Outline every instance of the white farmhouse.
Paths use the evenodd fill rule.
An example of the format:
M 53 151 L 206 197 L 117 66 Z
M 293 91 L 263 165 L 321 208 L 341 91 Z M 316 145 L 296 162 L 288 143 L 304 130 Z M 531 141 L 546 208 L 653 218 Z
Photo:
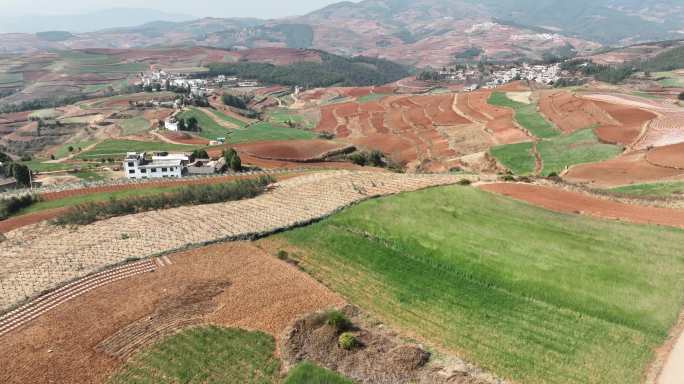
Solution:
M 130 179 L 172 178 L 180 178 L 187 173 L 187 167 L 189 160 L 188 156 L 181 154 L 168 154 L 166 155 L 158 154 L 148 157 L 146 153 L 129 152 L 124 160 L 123 167 L 126 177 Z
M 170 117 L 169 119 L 165 120 L 164 125 L 165 129 L 169 131 L 175 132 L 179 131 L 178 122 L 176 118 L 174 117 Z

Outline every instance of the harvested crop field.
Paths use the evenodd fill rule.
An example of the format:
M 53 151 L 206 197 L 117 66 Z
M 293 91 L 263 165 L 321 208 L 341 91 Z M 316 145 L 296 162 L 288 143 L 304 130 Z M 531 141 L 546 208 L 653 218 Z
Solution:
M 164 137 L 174 143 L 186 145 L 208 145 L 210 141 L 207 139 L 194 136 L 187 133 L 177 132 L 166 132 L 160 135 Z
M 279 141 L 239 144 L 233 147 L 240 153 L 244 153 L 258 158 L 296 162 L 308 162 L 321 161 L 334 154 L 341 153 L 350 148 L 349 144 L 341 144 L 333 141 L 321 140 L 292 140 L 290 141 Z
M 635 149 L 642 150 L 651 147 L 655 147 L 666 146 L 679 143 L 684 141 L 684 112 L 666 113 L 662 116 L 651 121 L 647 131 L 641 140 L 635 145 Z
M 557 188 L 527 184 L 500 183 L 481 185 L 481 189 L 514 198 L 552 211 L 571 214 L 579 214 L 611 220 L 616 220 L 644 224 L 651 224 L 684 228 L 684 210 L 641 206 L 622 203 Z
M 595 187 L 614 187 L 627 185 L 678 179 L 684 177 L 684 171 L 671 168 L 667 168 L 654 165 L 650 163 L 646 160 L 646 152 L 641 151 L 623 155 L 614 159 L 601 162 L 578 165 L 571 168 L 563 177 L 569 181 L 579 183 L 585 183 Z
M 324 106 L 321 110 L 321 119 L 316 129 L 320 132 L 334 133 L 338 138 L 353 144 L 379 150 L 401 163 L 408 164 L 409 168 L 417 168 L 426 164 L 433 163 L 446 170 L 457 161 L 458 156 L 482 151 L 490 145 L 485 136 L 485 142 L 480 138 L 459 137 L 461 128 L 473 125 L 470 120 L 456 112 L 454 105 L 456 97 L 454 94 L 424 96 L 389 96 L 379 100 L 362 103 L 350 102 Z
M 565 133 L 568 133 L 594 126 L 608 126 L 617 124 L 617 122 L 594 102 L 589 100 L 585 100 L 565 91 L 541 91 L 539 99 L 539 107 L 542 114 Z
M 656 148 L 648 152 L 646 156 L 647 161 L 652 164 L 657 166 L 671 168 L 675 168 L 684 172 L 684 143 L 677 144 Z
M 190 206 L 117 217 L 74 228 L 57 227 L 46 223 L 27 226 L 4 234 L 7 239 L 0 244 L 0 291 L 0 308 L 5 309 L 40 292 L 56 287 L 59 283 L 81 277 L 107 266 L 122 262 L 132 257 L 147 257 L 184 248 L 190 246 L 218 241 L 251 238 L 307 223 L 329 215 L 346 206 L 369 198 L 454 183 L 469 177 L 449 175 L 409 175 L 405 174 L 339 171 L 312 174 L 289 179 L 276 184 L 272 191 L 251 199 L 217 204 Z M 149 228 L 160 228 L 150 234 Z
M 307 313 L 344 304 L 340 298 L 294 267 L 266 254 L 249 243 L 226 243 L 179 253 L 169 256 L 171 263 L 153 273 L 136 276 L 101 287 L 60 306 L 21 329 L 2 337 L 0 345 L 0 383 L 102 383 L 124 360 L 117 356 L 118 351 L 132 352 L 166 334 L 182 327 L 190 317 L 192 324 L 211 324 L 262 331 L 277 337 L 298 317 Z M 137 329 L 141 332 L 136 335 L 131 332 Z

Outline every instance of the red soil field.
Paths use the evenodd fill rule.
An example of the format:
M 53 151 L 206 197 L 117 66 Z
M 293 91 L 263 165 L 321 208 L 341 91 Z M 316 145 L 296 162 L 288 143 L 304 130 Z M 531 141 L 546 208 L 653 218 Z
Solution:
M 511 197 L 552 211 L 571 214 L 576 213 L 607 219 L 625 221 L 643 224 L 651 224 L 684 228 L 684 210 L 631 205 L 593 197 L 577 192 L 572 192 L 556 188 L 525 184 L 515 184 L 502 183 L 483 185 L 481 189 Z
M 57 209 L 53 209 L 9 218 L 0 222 L 0 233 L 6 233 L 19 228 L 55 218 L 65 211 L 67 210 L 63 208 L 59 208 Z
M 611 115 L 621 125 L 603 125 L 595 129 L 596 134 L 601 141 L 615 144 L 630 145 L 636 141 L 640 136 L 645 125 L 650 121 L 658 117 L 656 114 L 641 109 L 619 105 L 596 101 L 596 105 Z
M 3 336 L 0 346 L 0 382 L 7 384 L 46 383 L 103 383 L 126 360 L 110 355 L 100 347 L 100 342 L 121 333 L 120 339 L 134 350 L 140 348 L 140 337 L 152 336 L 165 325 L 177 329 L 183 326 L 159 319 L 155 314 L 166 307 L 171 309 L 166 316 L 182 324 L 184 311 L 190 311 L 200 303 L 210 301 L 196 317 L 198 323 L 263 331 L 277 339 L 293 321 L 309 313 L 345 305 L 344 300 L 293 266 L 272 256 L 250 243 L 224 243 L 170 255 L 171 264 L 160 267 L 153 273 L 145 273 L 104 285 L 73 299 L 32 321 L 24 327 Z M 130 324 L 139 324 L 142 318 L 147 323 L 140 334 L 122 333 Z M 211 293 L 205 292 L 207 285 L 220 285 L 222 288 Z
M 652 164 L 657 166 L 675 168 L 679 170 L 684 170 L 684 143 L 680 143 L 672 145 L 656 148 L 648 152 L 646 156 L 647 161 Z
M 28 120 L 28 116 L 33 112 L 30 111 L 26 111 L 24 112 L 10 113 L 4 114 L 0 114 L 0 124 L 4 124 L 13 123 L 23 122 Z
M 395 161 L 407 164 L 411 163 L 410 167 L 416 167 L 433 162 L 432 166 L 444 170 L 448 169 L 446 165 L 451 163 L 458 154 L 449 144 L 450 138 L 448 132 L 453 132 L 456 127 L 473 124 L 470 120 L 454 111 L 455 94 L 442 94 L 441 95 L 411 96 L 389 96 L 381 100 L 362 103 L 351 102 L 328 105 L 321 108 L 321 119 L 316 129 L 318 131 L 334 133 L 338 138 L 359 146 L 371 149 L 377 149 L 391 156 Z
M 676 178 L 684 177 L 684 171 L 671 168 L 667 168 L 654 165 L 650 163 L 646 160 L 646 153 L 643 151 L 624 155 L 617 158 L 597 163 L 583 164 L 572 167 L 563 177 L 569 181 L 580 183 L 587 183 L 599 187 L 611 187 L 642 183 L 659 181 Z
M 539 106 L 540 112 L 550 121 L 558 127 L 565 133 L 569 133 L 581 129 L 588 128 L 595 125 L 604 126 L 608 126 L 615 125 L 616 121 L 593 101 L 580 98 L 566 91 L 544 91 L 540 93 Z
M 241 154 L 245 154 L 259 158 L 265 159 L 289 161 L 294 162 L 309 162 L 318 160 L 333 152 L 342 150 L 350 146 L 331 141 L 323 140 L 293 140 L 291 141 L 279 141 L 239 144 L 233 147 Z
M 461 105 L 467 107 L 464 109 L 477 111 L 476 116 L 471 118 L 476 121 L 484 117 L 485 119 L 485 128 L 493 137 L 498 144 L 508 144 L 526 141 L 530 141 L 530 138 L 521 130 L 517 128 L 513 122 L 513 110 L 506 108 L 500 108 L 489 104 L 487 101 L 491 95 L 491 91 L 478 91 L 467 93 L 462 95 Z

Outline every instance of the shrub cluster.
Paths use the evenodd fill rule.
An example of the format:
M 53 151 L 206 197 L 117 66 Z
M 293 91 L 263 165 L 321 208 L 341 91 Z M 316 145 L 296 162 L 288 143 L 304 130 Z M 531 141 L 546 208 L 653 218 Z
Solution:
M 325 314 L 326 324 L 335 328 L 339 332 L 343 332 L 349 329 L 352 325 L 350 320 L 341 312 L 337 310 L 331 310 Z
M 354 348 L 358 345 L 358 341 L 354 335 L 348 332 L 345 332 L 340 335 L 338 339 L 338 343 L 339 347 L 346 350 L 350 350 Z
M 230 148 L 222 153 L 225 159 L 227 167 L 233 171 L 238 172 L 242 170 L 242 166 L 241 159 L 238 154 L 236 150 L 232 148 Z
M 212 185 L 201 185 L 187 186 L 173 192 L 157 195 L 123 199 L 113 199 L 103 203 L 88 203 L 75 206 L 54 220 L 55 224 L 64 226 L 69 225 L 86 225 L 102 219 L 155 210 L 167 209 L 181 206 L 217 203 L 228 201 L 240 200 L 254 197 L 264 192 L 266 187 L 275 180 L 270 176 L 262 176 L 257 179 L 243 180 L 227 183 Z
M 684 101 L 684 92 L 681 92 L 678 96 L 679 100 Z
M 38 196 L 34 195 L 25 195 L 20 197 L 14 197 L 2 200 L 0 200 L 0 220 L 4 220 L 23 209 L 32 205 L 40 200 Z
M 385 166 L 384 156 L 380 151 L 375 150 L 368 152 L 358 152 L 354 153 L 349 156 L 349 160 L 355 164 L 361 166 L 370 166 L 381 167 Z

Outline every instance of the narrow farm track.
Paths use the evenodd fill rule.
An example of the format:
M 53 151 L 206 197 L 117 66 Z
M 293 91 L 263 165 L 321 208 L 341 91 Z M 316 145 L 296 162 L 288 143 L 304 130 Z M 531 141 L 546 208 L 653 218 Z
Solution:
M 163 265 L 164 261 L 145 260 L 110 269 L 102 272 L 91 275 L 68 284 L 56 290 L 41 296 L 7 313 L 0 317 L 0 337 L 26 324 L 32 320 L 73 299 L 97 288 L 117 281 L 141 274 L 155 271 L 159 265 Z
M 272 191 L 252 199 L 226 203 L 185 207 L 118 217 L 75 228 L 56 227 L 46 223 L 31 225 L 6 233 L 6 240 L 0 244 L 0 309 L 6 309 L 29 297 L 58 286 L 63 282 L 79 278 L 132 257 L 149 257 L 208 243 L 255 238 L 318 220 L 354 203 L 371 198 L 455 183 L 475 177 L 448 175 L 419 175 L 367 172 L 338 171 L 312 174 L 289 179 L 276 184 Z

